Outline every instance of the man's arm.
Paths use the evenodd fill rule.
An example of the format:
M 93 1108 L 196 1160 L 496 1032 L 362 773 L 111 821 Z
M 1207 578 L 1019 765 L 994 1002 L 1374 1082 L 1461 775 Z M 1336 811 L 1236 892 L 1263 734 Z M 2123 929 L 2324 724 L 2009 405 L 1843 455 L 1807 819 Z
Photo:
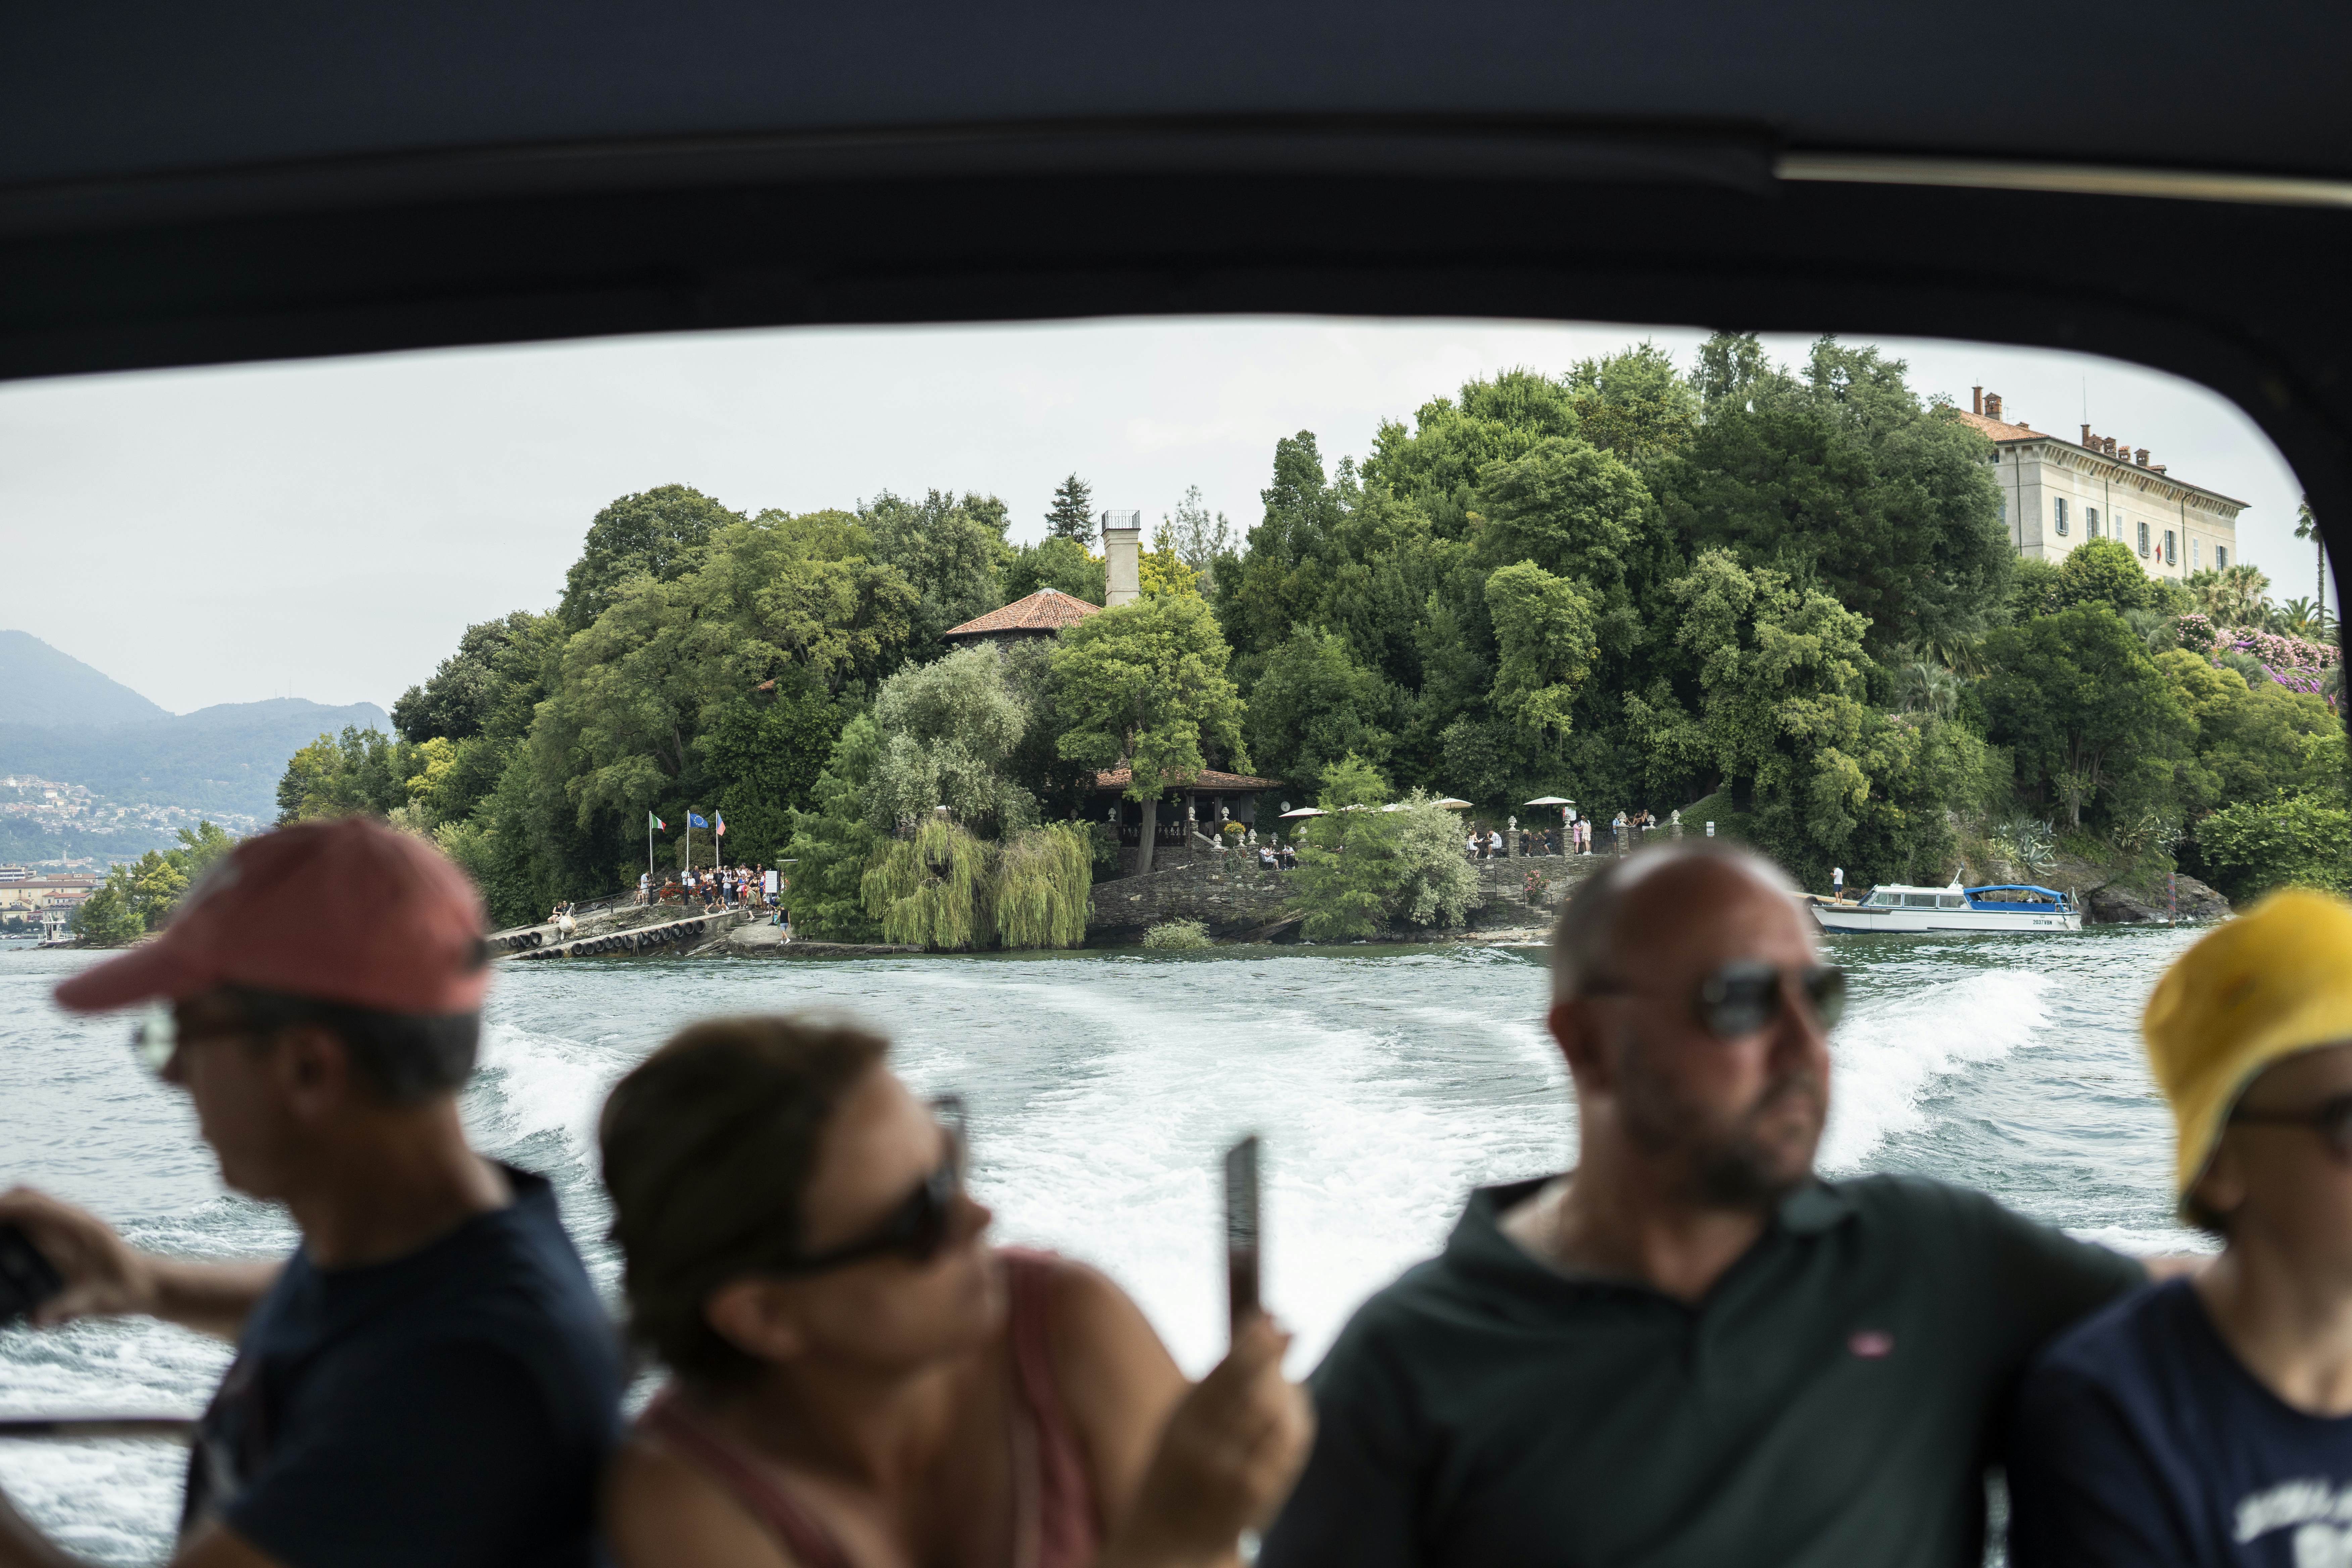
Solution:
M 0 1495 L 0 1568 L 99 1568 L 95 1564 L 54 1544 L 25 1520 L 5 1495 Z M 201 1529 L 171 1561 L 171 1568 L 281 1568 L 277 1563 L 226 1529 L 213 1525 Z
M 98 1216 L 35 1190 L 19 1187 L 0 1194 L 0 1223 L 16 1224 L 64 1279 L 65 1289 L 32 1314 L 36 1324 L 51 1327 L 85 1316 L 149 1315 L 233 1342 L 283 1267 L 281 1262 L 205 1263 L 159 1258 L 133 1248 Z

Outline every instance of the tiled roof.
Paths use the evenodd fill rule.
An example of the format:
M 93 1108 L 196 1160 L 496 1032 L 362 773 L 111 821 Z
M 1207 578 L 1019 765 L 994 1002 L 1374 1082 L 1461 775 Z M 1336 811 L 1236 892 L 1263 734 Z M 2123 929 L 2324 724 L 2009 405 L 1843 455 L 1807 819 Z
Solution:
M 1238 792 L 1276 788 L 1279 781 L 1205 769 L 1191 781 L 1176 781 L 1179 786 L 1211 792 Z M 1132 782 L 1131 769 L 1121 769 L 1096 773 L 1095 786 L 1097 791 L 1125 791 Z
M 1027 632 L 1056 632 L 1100 611 L 1102 607 L 1048 587 L 958 626 L 942 634 L 947 638 Z
M 2040 438 L 2058 438 L 2049 432 L 2036 431 L 2024 425 L 2009 423 L 1982 415 L 1958 409 L 1958 417 L 1996 442 Z

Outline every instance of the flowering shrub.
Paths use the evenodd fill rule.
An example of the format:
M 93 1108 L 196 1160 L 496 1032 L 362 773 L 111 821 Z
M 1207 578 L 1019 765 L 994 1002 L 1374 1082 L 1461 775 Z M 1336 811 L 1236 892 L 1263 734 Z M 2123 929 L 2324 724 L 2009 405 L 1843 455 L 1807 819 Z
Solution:
M 2210 617 L 2202 614 L 2189 614 L 2177 619 L 2177 639 L 2179 647 L 2193 652 L 2210 653 L 2215 641 L 2215 631 Z
M 2311 642 L 2299 637 L 2263 632 L 2241 631 L 2231 646 L 2259 661 L 2273 681 L 2293 690 L 2320 695 L 2322 675 L 2338 661 L 2338 650 L 2333 646 Z

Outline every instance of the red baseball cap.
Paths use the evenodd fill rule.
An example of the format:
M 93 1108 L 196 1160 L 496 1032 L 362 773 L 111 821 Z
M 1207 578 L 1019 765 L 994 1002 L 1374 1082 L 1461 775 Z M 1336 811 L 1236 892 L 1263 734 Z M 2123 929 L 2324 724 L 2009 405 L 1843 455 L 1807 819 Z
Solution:
M 488 983 L 483 907 L 467 876 L 428 843 L 367 818 L 300 823 L 243 840 L 200 879 L 157 937 L 57 985 L 54 997 L 65 1008 L 93 1013 L 149 1000 L 178 1002 L 226 984 L 404 1015 L 442 1016 L 478 1011 Z

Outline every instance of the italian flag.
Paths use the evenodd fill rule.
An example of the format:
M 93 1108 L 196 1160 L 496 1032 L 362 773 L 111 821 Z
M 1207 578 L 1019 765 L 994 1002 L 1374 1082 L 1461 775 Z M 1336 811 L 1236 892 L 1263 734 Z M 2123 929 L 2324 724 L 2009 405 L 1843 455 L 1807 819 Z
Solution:
M 666 830 L 667 824 L 656 816 L 649 811 L 648 815 L 650 826 L 657 830 Z

